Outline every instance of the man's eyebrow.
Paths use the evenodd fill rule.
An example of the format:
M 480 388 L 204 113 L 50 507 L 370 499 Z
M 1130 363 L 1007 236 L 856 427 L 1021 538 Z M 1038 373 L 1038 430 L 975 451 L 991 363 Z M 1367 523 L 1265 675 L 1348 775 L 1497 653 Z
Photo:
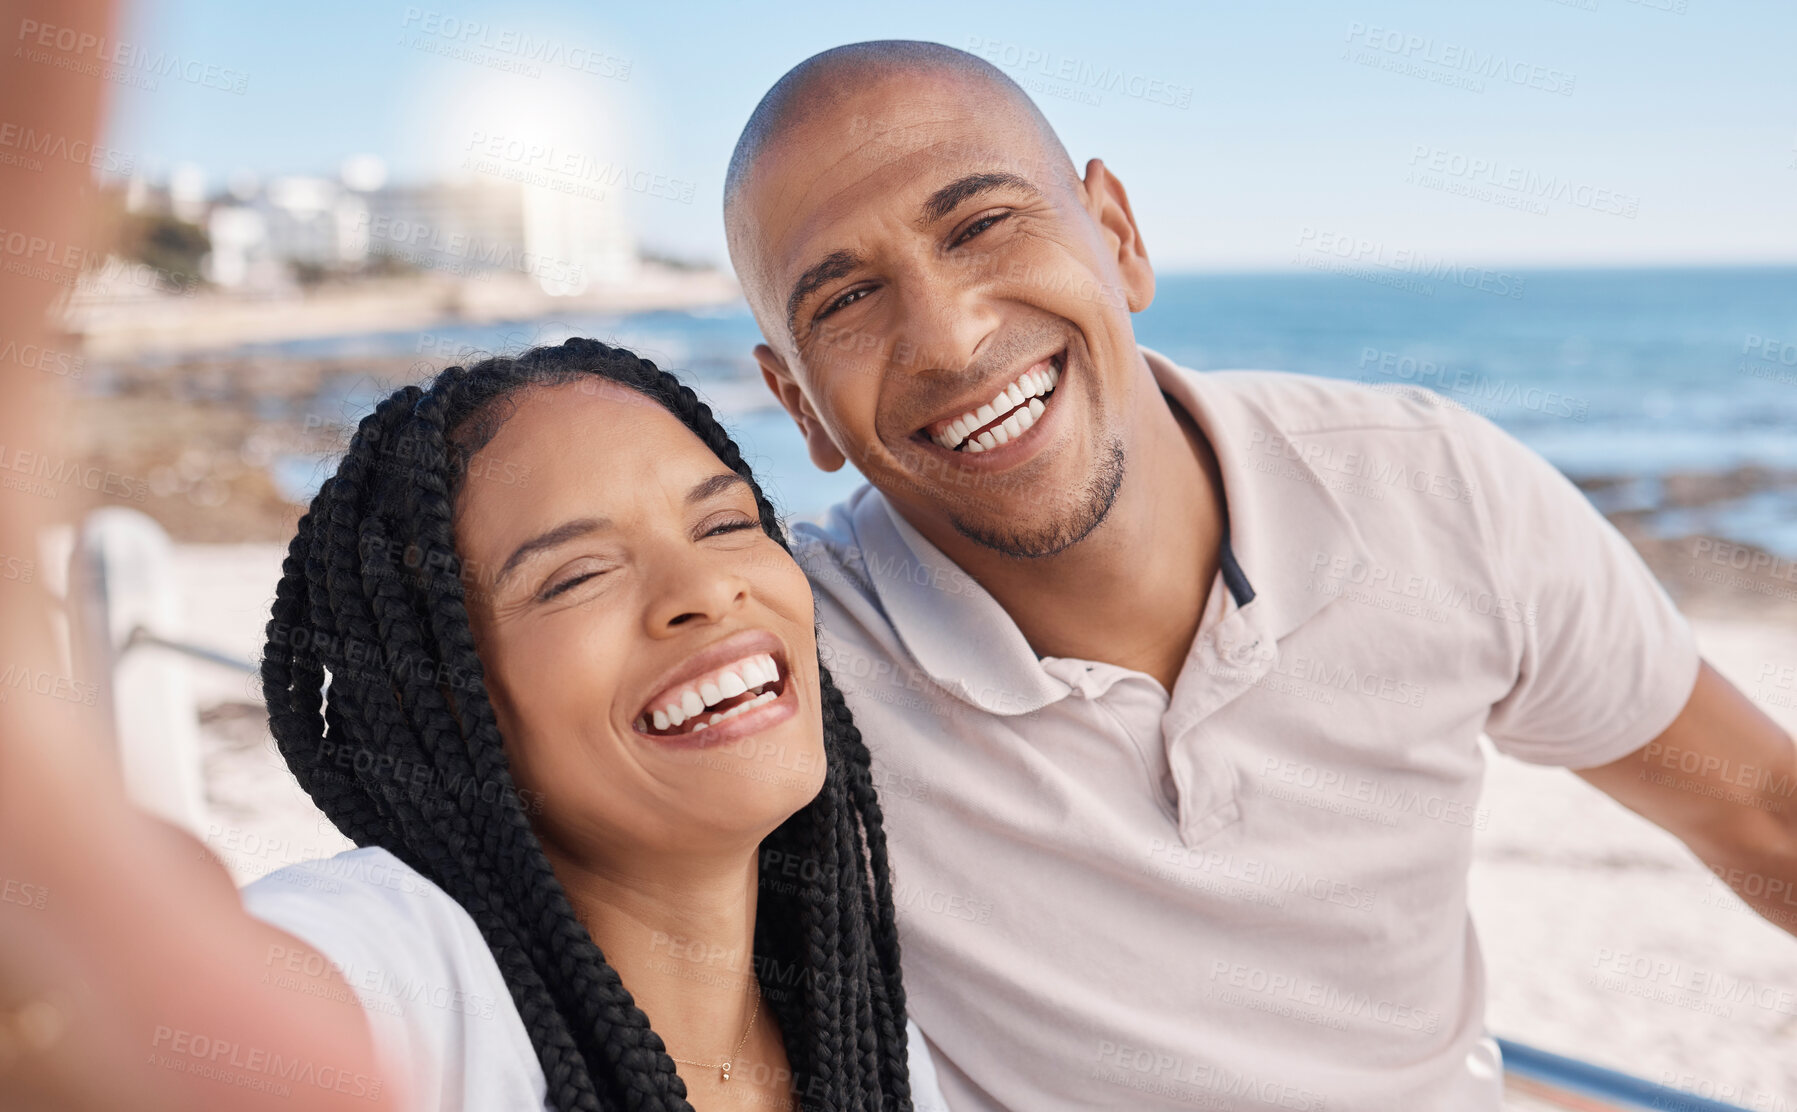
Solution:
M 520 544 L 505 561 L 494 579 L 494 588 L 498 587 L 514 569 L 528 558 L 541 552 L 554 548 L 569 541 L 610 527 L 612 523 L 609 519 L 601 517 L 595 518 L 589 517 L 572 520 L 540 534 Z
M 846 275 L 862 263 L 860 256 L 851 251 L 841 250 L 831 253 L 805 271 L 795 284 L 789 296 L 787 306 L 787 321 L 790 333 L 796 336 L 797 330 L 796 324 L 798 312 L 804 300 L 819 287 L 828 282 Z
M 1003 188 L 1017 189 L 1039 196 L 1041 191 L 1025 178 L 1008 172 L 994 171 L 967 175 L 937 189 L 920 207 L 919 223 L 928 224 L 939 220 L 971 197 Z M 787 321 L 789 332 L 796 336 L 798 312 L 805 299 L 823 284 L 846 275 L 863 262 L 855 252 L 840 250 L 828 255 L 805 271 L 795 283 L 787 301 Z
M 950 213 L 969 198 L 1002 188 L 1012 188 L 1039 195 L 1040 191 L 1028 180 L 1011 173 L 995 171 L 967 175 L 937 189 L 920 207 L 919 224 L 934 223 Z

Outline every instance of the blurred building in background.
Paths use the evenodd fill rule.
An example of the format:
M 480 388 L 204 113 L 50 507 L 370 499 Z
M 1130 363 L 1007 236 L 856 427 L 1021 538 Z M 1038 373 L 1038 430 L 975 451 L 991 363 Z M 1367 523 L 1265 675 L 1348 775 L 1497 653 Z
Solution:
M 235 177 L 228 191 L 210 199 L 203 194 L 204 175 L 197 167 L 178 166 L 164 183 L 134 177 L 125 189 L 125 208 L 129 214 L 167 217 L 203 229 L 209 246 L 200 266 L 202 277 L 220 288 L 248 293 L 280 293 L 328 278 L 430 272 L 480 281 L 504 273 L 528 275 L 546 293 L 568 296 L 633 279 L 640 261 L 620 199 L 613 195 L 576 194 L 479 175 L 411 186 L 386 184 L 384 167 L 371 155 L 347 160 L 339 176 Z

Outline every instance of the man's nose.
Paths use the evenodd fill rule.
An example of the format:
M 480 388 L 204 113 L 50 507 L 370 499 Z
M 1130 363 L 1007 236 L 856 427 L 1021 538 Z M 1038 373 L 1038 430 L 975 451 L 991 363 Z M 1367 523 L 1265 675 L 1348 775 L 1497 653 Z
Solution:
M 893 353 L 894 362 L 913 371 L 959 371 L 972 363 L 982 343 L 999 329 L 999 313 L 986 291 L 986 284 L 968 266 L 956 265 L 925 273 L 913 280 L 901 295 L 902 307 L 898 342 Z

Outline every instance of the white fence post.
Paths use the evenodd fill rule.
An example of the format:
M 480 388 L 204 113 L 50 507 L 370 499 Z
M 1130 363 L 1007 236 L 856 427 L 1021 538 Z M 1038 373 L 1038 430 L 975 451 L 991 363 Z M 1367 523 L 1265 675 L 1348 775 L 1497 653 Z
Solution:
M 153 518 L 126 507 L 102 507 L 88 516 L 79 530 L 71 560 L 68 598 L 72 647 L 78 668 L 97 684 L 109 710 L 124 781 L 131 798 L 141 806 L 204 837 L 207 822 L 198 721 L 188 663 L 179 656 L 137 643 L 144 634 L 178 641 L 183 633 L 169 538 Z

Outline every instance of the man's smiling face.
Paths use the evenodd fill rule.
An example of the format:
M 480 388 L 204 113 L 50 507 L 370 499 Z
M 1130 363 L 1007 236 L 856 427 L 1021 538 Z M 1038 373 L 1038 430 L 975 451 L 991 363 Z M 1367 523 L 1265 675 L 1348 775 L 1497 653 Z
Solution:
M 854 82 L 831 76 L 756 154 L 733 191 L 728 210 L 733 258 L 769 345 L 756 349 L 765 377 L 807 436 L 815 462 L 831 470 L 847 458 L 926 534 L 957 534 L 1010 556 L 1050 556 L 1083 538 L 1101 523 L 1123 480 L 1129 445 L 1127 418 L 1141 367 L 1129 316 L 1151 300 L 1154 282 L 1122 189 L 1097 162 L 1083 182 L 1031 109 L 976 74 L 900 71 Z

